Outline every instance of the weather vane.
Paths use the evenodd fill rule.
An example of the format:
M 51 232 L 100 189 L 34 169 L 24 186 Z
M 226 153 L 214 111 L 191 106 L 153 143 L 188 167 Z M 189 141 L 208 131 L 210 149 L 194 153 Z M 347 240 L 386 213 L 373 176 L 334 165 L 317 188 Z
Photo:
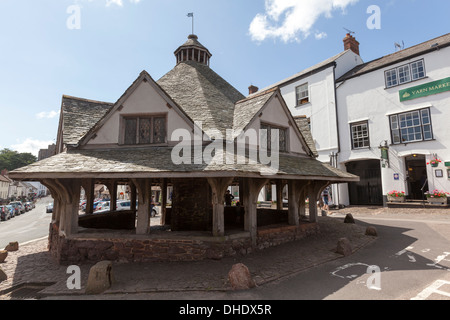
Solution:
M 188 17 L 192 18 L 192 34 L 194 34 L 194 13 L 188 13 L 187 16 Z

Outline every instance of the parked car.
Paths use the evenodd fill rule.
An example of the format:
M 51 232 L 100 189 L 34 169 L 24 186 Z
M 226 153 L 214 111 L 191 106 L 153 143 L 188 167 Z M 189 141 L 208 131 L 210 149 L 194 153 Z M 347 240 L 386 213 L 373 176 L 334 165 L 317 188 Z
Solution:
M 0 220 L 2 221 L 6 221 L 10 219 L 10 211 L 8 207 L 4 205 L 3 205 L 1 206 L 0 207 Z
M 17 205 L 19 209 L 20 214 L 22 214 L 26 212 L 26 211 L 25 207 L 21 201 L 13 201 L 15 202 L 10 202 L 10 205 Z
M 35 208 L 35 203 L 31 201 L 29 202 L 24 203 L 30 207 L 30 210 Z
M 15 213 L 16 209 L 11 205 L 6 205 L 6 206 L 9 210 L 10 218 L 14 218 L 17 214 Z
M 117 203 L 117 207 L 116 211 L 122 211 L 131 210 L 131 201 L 129 200 L 118 200 Z M 98 210 L 95 211 L 94 214 L 100 214 L 105 213 L 110 211 L 110 203 L 109 201 L 105 201 L 104 203 L 98 205 Z M 157 206 L 153 206 L 151 214 L 151 217 L 156 217 L 159 213 L 159 209 Z M 138 204 L 136 201 L 136 209 L 138 208 Z
M 53 211 L 53 203 L 49 203 L 46 207 L 46 213 L 52 213 Z
M 16 216 L 17 216 L 21 214 L 20 209 L 18 205 L 13 203 L 10 203 L 10 206 L 14 209 L 12 210 L 15 217 Z

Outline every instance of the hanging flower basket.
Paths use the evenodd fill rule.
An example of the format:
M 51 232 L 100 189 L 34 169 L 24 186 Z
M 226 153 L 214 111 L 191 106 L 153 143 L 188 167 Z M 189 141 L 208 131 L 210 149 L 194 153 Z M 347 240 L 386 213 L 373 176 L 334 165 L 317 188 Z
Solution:
M 432 166 L 433 167 L 438 167 L 441 162 L 442 162 L 441 160 L 436 158 L 437 159 L 434 159 L 427 163 L 427 164 Z

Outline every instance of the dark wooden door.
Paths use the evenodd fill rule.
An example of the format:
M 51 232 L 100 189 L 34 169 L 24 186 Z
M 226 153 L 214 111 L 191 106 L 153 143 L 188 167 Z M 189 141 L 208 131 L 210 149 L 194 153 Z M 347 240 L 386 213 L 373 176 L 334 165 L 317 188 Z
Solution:
M 360 182 L 349 183 L 349 199 L 351 205 L 383 205 L 382 183 L 381 178 L 381 169 L 379 160 L 368 160 L 364 161 L 356 161 L 347 164 L 347 171 L 360 177 Z

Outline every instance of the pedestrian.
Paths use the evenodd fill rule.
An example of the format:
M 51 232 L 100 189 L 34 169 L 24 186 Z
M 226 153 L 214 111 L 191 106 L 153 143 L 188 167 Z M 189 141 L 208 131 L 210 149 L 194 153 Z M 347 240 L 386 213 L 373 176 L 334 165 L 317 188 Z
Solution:
M 234 198 L 234 196 L 229 192 L 231 191 L 227 190 L 225 196 L 225 202 L 226 206 L 231 206 L 232 202 L 232 201 Z
M 323 204 L 323 210 L 329 211 L 329 189 L 328 187 L 324 189 L 322 193 Z

